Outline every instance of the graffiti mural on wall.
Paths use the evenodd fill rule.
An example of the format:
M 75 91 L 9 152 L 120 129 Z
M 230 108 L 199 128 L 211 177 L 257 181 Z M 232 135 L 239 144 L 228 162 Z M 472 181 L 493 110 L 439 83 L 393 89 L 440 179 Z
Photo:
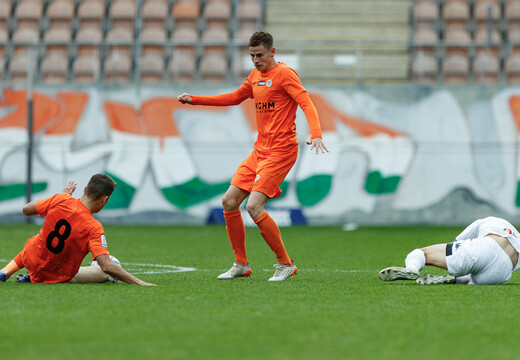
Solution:
M 312 223 L 342 222 L 358 213 L 356 220 L 374 223 L 396 218 L 396 214 L 403 214 L 402 222 L 407 222 L 405 214 L 423 212 L 425 217 L 414 220 L 432 222 L 443 217 L 434 209 L 461 188 L 471 194 L 471 199 L 505 214 L 515 215 L 520 212 L 520 168 L 517 148 L 520 124 L 520 91 L 509 89 L 498 93 L 491 99 L 461 105 L 449 91 L 439 91 L 411 104 L 388 103 L 360 91 L 352 93 L 336 90 L 310 92 L 320 117 L 325 142 L 331 153 L 317 155 L 302 145 L 298 161 L 282 185 L 284 195 L 270 202 L 271 207 L 300 209 Z M 152 88 L 141 91 L 139 101 L 134 91 L 104 91 L 93 88 L 88 90 L 38 91 L 34 94 L 34 123 L 35 147 L 32 191 L 36 199 L 58 192 L 69 179 L 75 179 L 83 186 L 93 172 L 104 172 L 114 177 L 118 185 L 106 208 L 106 216 L 118 217 L 139 214 L 166 214 L 203 222 L 213 208 L 220 206 L 220 199 L 238 165 L 251 150 L 256 134 L 255 114 L 252 102 L 247 101 L 237 107 L 193 107 L 179 104 L 174 97 Z M 26 90 L 3 89 L 0 108 L 0 215 L 18 213 L 25 200 L 27 125 Z M 307 140 L 309 128 L 300 109 L 297 115 L 298 136 L 301 144 Z M 478 214 L 460 214 L 462 222 Z

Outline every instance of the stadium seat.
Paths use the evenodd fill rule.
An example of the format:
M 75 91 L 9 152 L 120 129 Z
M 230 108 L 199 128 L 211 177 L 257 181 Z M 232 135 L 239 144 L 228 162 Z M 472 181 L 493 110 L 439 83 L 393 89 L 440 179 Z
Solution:
M 9 63 L 9 74 L 11 82 L 16 83 L 27 82 L 29 63 L 29 54 L 24 51 L 18 51 L 13 54 L 13 57 Z M 33 64 L 34 67 L 34 61 Z
M 261 5 L 259 0 L 240 0 L 237 5 L 236 11 L 236 15 L 238 22 L 238 26 L 246 25 L 246 26 L 250 25 L 256 29 L 261 24 L 262 14 L 262 10 Z
M 21 28 L 14 31 L 11 40 L 14 52 L 24 51 L 27 52 L 28 47 L 31 46 L 35 47 L 35 46 L 39 45 L 39 34 L 38 30 L 31 27 L 24 27 L 26 28 Z
M 439 43 L 438 36 L 433 24 L 423 23 L 418 23 L 415 28 L 413 36 L 413 44 L 416 49 L 418 48 L 423 51 L 434 53 L 436 48 Z
M 132 60 L 130 54 L 123 52 L 114 52 L 104 61 L 104 77 L 106 82 L 124 83 L 128 83 L 131 79 L 132 73 Z
M 105 41 L 108 48 L 108 53 L 110 54 L 116 50 L 120 53 L 131 54 L 132 50 L 132 46 L 134 41 L 134 33 L 133 29 L 128 28 L 123 26 L 124 27 L 116 27 L 111 29 L 107 34 Z
M 64 83 L 67 81 L 68 71 L 68 57 L 64 54 L 60 52 L 51 52 L 42 59 L 40 71 L 42 80 L 45 83 L 49 84 Z
M 133 30 L 134 26 L 134 20 L 137 12 L 136 3 L 134 0 L 117 0 L 112 3 L 109 9 L 109 16 L 112 30 L 114 28 L 124 28 Z
M 502 41 L 500 34 L 496 28 L 490 23 L 481 23 L 476 32 L 474 41 L 476 46 L 476 52 L 486 51 L 490 51 L 497 55 L 499 51 Z
M 85 27 L 80 27 L 76 34 L 76 39 L 77 52 L 76 50 L 77 55 L 91 54 L 95 53 L 97 54 L 101 54 L 103 36 L 101 28 L 98 27 L 94 27 L 90 24 Z
M 76 83 L 94 83 L 99 79 L 100 75 L 100 62 L 99 57 L 93 54 L 81 54 L 76 57 L 73 66 L 72 74 L 73 78 Z
M 243 44 L 247 47 L 247 46 L 249 39 L 253 33 L 257 31 L 257 29 L 256 25 L 248 22 L 244 22 L 239 24 L 238 28 L 235 33 L 234 36 L 235 41 L 236 41 Z
M 449 84 L 463 84 L 467 83 L 469 74 L 469 57 L 461 53 L 456 53 L 447 56 L 444 60 L 443 65 L 443 73 L 444 83 Z
M 140 60 L 140 81 L 146 83 L 155 83 L 163 81 L 164 64 L 164 60 L 163 56 L 155 53 L 147 53 L 142 56 Z
M 506 58 L 504 66 L 505 74 L 506 77 L 508 82 L 513 83 L 519 83 L 520 81 L 520 54 L 518 53 L 512 53 Z
M 172 53 L 170 59 L 168 70 L 169 80 L 176 82 L 191 82 L 195 79 L 196 67 L 197 69 L 196 63 L 197 63 L 195 55 L 192 51 L 184 51 L 181 49 L 175 49 Z
M 213 24 L 206 28 L 201 37 L 204 47 L 204 53 L 207 54 L 211 52 L 220 54 L 220 56 L 225 56 L 229 42 L 230 37 L 228 29 L 222 27 L 218 25 Z
M 227 72 L 227 62 L 226 58 L 217 53 L 209 53 L 201 59 L 199 70 L 202 81 L 207 82 L 222 82 L 226 80 Z
M 508 24 L 515 23 L 519 23 L 520 21 L 520 0 L 507 0 L 505 6 L 504 13 L 504 17 L 506 20 Z
M 19 2 L 15 9 L 15 13 L 16 25 L 17 29 L 26 28 L 31 28 L 39 31 L 40 25 L 40 20 L 43 14 L 43 5 L 41 0 L 25 0 Z
M 494 84 L 498 82 L 499 74 L 500 69 L 499 58 L 490 52 L 481 52 L 476 55 L 473 65 L 474 80 L 479 83 Z
M 3 28 L 0 28 L 0 59 L 4 60 L 5 62 L 5 57 L 7 52 L 8 42 L 8 36 L 7 29 Z
M 197 26 L 200 15 L 200 0 L 179 0 L 172 6 L 172 16 L 175 22 L 174 25 L 176 27 L 189 27 L 193 29 L 197 29 Z
M 93 27 L 98 29 L 103 32 L 103 27 L 105 16 L 105 4 L 104 0 L 85 0 L 81 1 L 78 7 L 77 16 L 79 23 L 79 28 Z
M 470 19 L 470 5 L 468 1 L 462 0 L 449 0 L 444 3 L 442 15 L 445 24 L 445 28 L 452 27 L 457 24 L 460 27 L 466 27 Z
M 199 38 L 198 34 L 196 30 L 187 26 L 175 27 L 172 37 L 174 49 L 181 49 L 184 51 L 189 51 L 195 54 Z
M 459 26 L 458 24 L 448 27 L 446 30 L 445 36 L 446 54 L 460 53 L 468 56 L 472 43 L 471 35 L 465 26 Z
M 165 26 L 168 14 L 168 4 L 167 0 L 147 0 L 143 5 L 141 10 L 143 22 L 143 28 L 149 28 L 154 27 L 158 28 L 165 29 Z
M 439 8 L 436 0 L 416 0 L 415 4 L 413 16 L 416 23 L 425 23 L 435 25 L 439 17 Z
M 488 22 L 492 22 L 496 24 L 499 20 L 501 16 L 499 1 L 489 0 L 480 0 L 475 3 L 474 12 L 474 17 L 478 25 L 479 24 Z
M 520 47 L 520 23 L 509 23 L 508 25 L 507 34 L 508 42 L 512 44 L 513 46 Z
M 214 27 L 221 27 L 225 29 L 229 29 L 229 25 L 231 21 L 231 3 L 225 0 L 208 0 L 205 5 L 203 11 L 203 17 L 205 24 L 206 28 Z
M 437 60 L 434 55 L 429 53 L 425 53 L 419 52 L 414 57 L 412 65 L 412 77 L 414 82 L 423 83 L 433 83 L 437 81 L 438 70 L 438 64 Z
M 11 0 L 0 0 L 0 27 L 1 29 L 5 29 L 7 32 L 7 27 L 9 19 L 11 16 Z
M 163 56 L 164 52 L 164 45 L 167 41 L 167 37 L 165 29 L 162 27 L 157 27 L 154 25 L 149 25 L 144 27 L 140 34 L 141 36 L 142 54 L 152 53 L 152 52 Z
M 74 19 L 74 15 L 75 9 L 73 0 L 54 0 L 48 5 L 46 13 L 49 23 L 49 28 L 62 28 L 70 30 L 72 29 L 72 23 Z
M 71 43 L 72 35 L 70 28 L 52 27 L 44 34 L 44 44 L 46 53 L 55 52 L 60 52 L 65 55 L 68 55 L 69 51 L 69 44 Z

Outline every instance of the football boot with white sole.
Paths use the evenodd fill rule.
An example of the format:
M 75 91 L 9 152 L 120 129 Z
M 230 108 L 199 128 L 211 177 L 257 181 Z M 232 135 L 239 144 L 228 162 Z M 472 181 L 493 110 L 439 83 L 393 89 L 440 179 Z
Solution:
M 232 267 L 226 272 L 221 274 L 217 277 L 217 279 L 222 280 L 228 280 L 243 277 L 248 277 L 251 275 L 252 271 L 249 265 L 245 265 L 235 262 L 234 262 Z
M 407 268 L 399 267 L 389 267 L 380 271 L 378 275 L 381 280 L 384 281 L 407 280 L 416 280 L 419 276 L 419 272 L 416 270 Z

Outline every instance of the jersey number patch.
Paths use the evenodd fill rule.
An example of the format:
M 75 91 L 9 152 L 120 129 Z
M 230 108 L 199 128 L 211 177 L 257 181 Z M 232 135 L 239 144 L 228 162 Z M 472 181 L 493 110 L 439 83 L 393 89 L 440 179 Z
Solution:
M 71 230 L 71 226 L 65 219 L 61 219 L 55 224 L 55 229 L 48 234 L 46 241 L 46 243 L 48 250 L 55 254 L 59 254 L 63 251 L 65 244 L 65 240 L 70 236 Z M 60 232 L 63 227 L 64 227 L 63 233 Z M 53 240 L 57 238 L 57 241 Z

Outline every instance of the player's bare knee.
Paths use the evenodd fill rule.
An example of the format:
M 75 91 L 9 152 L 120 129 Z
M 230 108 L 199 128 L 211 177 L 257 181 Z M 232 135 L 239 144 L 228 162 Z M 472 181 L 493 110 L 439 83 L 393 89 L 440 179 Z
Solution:
M 233 197 L 226 193 L 223 197 L 222 200 L 222 204 L 224 211 L 232 211 L 237 210 L 240 205 L 240 202 L 234 197 Z
M 246 206 L 246 209 L 253 220 L 257 218 L 263 214 L 265 210 L 264 211 L 264 206 L 260 204 L 249 202 L 248 202 Z

